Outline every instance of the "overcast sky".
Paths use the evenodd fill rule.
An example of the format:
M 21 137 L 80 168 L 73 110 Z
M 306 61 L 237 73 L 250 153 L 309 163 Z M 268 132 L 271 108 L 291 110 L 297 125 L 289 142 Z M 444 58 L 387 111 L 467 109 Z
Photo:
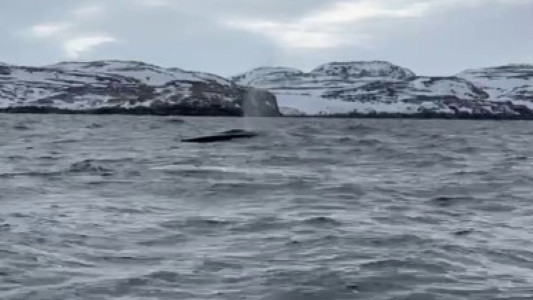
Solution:
M 533 0 L 259 0 L 11 0 L 0 0 L 0 62 L 28 65 L 44 65 L 66 60 L 126 59 L 139 60 L 164 66 L 211 72 L 223 75 L 233 75 L 258 66 L 271 65 L 296 67 L 307 71 L 324 62 L 358 60 L 386 60 L 407 67 L 422 75 L 451 75 L 468 68 L 514 63 L 533 63 Z

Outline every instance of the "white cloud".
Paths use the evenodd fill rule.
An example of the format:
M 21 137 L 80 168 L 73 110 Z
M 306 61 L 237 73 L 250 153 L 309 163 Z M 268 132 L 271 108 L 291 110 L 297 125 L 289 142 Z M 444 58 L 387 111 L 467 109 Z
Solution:
M 247 31 L 268 37 L 284 48 L 332 48 L 347 44 L 364 45 L 371 42 L 372 34 L 362 31 L 361 26 L 378 19 L 399 19 L 423 17 L 444 10 L 453 9 L 470 6 L 487 5 L 491 3 L 516 4 L 521 4 L 533 2 L 533 0 L 433 0 L 429 1 L 411 0 L 346 0 L 335 2 L 305 15 L 290 21 L 285 21 L 258 19 L 234 19 L 222 20 L 223 24 L 232 28 Z
M 78 59 L 82 53 L 90 51 L 93 48 L 103 44 L 108 43 L 115 42 L 116 39 L 109 36 L 102 35 L 98 36 L 94 36 L 80 37 L 72 38 L 67 40 L 63 42 L 63 47 L 68 57 L 72 59 Z
M 318 11 L 300 20 L 300 22 L 304 24 L 323 25 L 333 24 L 350 23 L 366 19 L 377 17 L 415 17 L 423 15 L 429 9 L 429 4 L 425 3 L 417 3 L 407 4 L 397 7 L 389 7 L 382 1 L 363 1 L 359 2 L 338 2 L 323 10 Z
M 70 16 L 69 21 L 44 23 L 35 25 L 30 28 L 31 36 L 39 38 L 48 39 L 61 46 L 67 57 L 71 59 L 78 59 L 82 54 L 90 51 L 97 46 L 107 43 L 116 42 L 115 38 L 105 33 L 96 34 L 88 32 L 82 28 L 94 23 L 93 20 L 105 13 L 105 7 L 96 3 L 95 5 L 83 6 L 69 12 Z
M 93 4 L 95 5 L 83 6 L 78 8 L 73 11 L 73 15 L 77 18 L 79 19 L 84 18 L 94 18 L 100 16 L 105 12 L 105 8 L 102 5 L 98 4 Z
M 33 36 L 40 38 L 47 38 L 57 36 L 67 31 L 71 26 L 71 24 L 67 23 L 45 23 L 43 24 L 37 24 L 33 26 L 32 26 L 30 30 Z
M 136 3 L 141 6 L 146 7 L 163 7 L 171 5 L 169 4 L 171 3 L 167 0 L 136 0 Z
M 294 23 L 286 23 L 266 21 L 238 21 L 225 23 L 230 26 L 266 36 L 284 47 L 291 48 L 315 48 L 315 49 L 336 47 L 345 44 L 361 44 L 369 41 L 371 39 L 365 34 L 352 35 L 352 39 L 345 39 L 342 32 L 337 29 L 328 27 L 317 28 L 316 24 Z
M 370 42 L 370 36 L 361 32 L 357 32 L 357 28 L 351 26 L 347 29 L 347 25 L 354 25 L 365 20 L 381 17 L 388 18 L 406 18 L 423 16 L 429 8 L 429 4 L 417 2 L 400 5 L 391 5 L 390 1 L 375 1 L 366 0 L 357 2 L 337 2 L 290 22 L 284 22 L 268 20 L 247 20 L 229 21 L 223 22 L 228 26 L 264 35 L 272 39 L 283 47 L 292 48 L 328 48 L 335 47 L 345 44 L 362 44 Z

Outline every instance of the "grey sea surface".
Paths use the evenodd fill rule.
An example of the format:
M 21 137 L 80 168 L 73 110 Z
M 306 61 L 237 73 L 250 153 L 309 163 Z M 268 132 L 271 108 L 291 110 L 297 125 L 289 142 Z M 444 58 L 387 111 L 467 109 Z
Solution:
M 0 125 L 0 300 L 121 299 L 229 299 L 290 300 L 380 299 L 533 299 L 533 126 L 531 122 L 253 118 L 176 118 L 135 116 L 27 115 L 1 114 Z M 255 138 L 210 144 L 181 143 L 181 139 L 238 128 L 259 132 Z

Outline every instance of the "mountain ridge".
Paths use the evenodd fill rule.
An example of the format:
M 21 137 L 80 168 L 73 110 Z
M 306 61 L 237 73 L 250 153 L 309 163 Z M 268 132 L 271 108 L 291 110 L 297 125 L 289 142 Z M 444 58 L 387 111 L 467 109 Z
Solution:
M 455 117 L 494 118 L 533 118 L 533 66 L 526 64 L 516 64 L 501 66 L 486 70 L 482 69 L 472 69 L 467 73 L 461 72 L 454 76 L 420 76 L 408 69 L 383 61 L 372 61 L 366 62 L 355 61 L 351 62 L 336 62 L 324 64 L 308 72 L 292 73 L 277 77 L 275 70 L 290 68 L 276 67 L 272 73 L 266 68 L 262 68 L 260 73 L 256 69 L 231 77 L 234 82 L 269 90 L 276 95 L 281 111 L 288 115 L 328 116 L 350 115 L 358 116 L 382 114 L 387 115 L 430 115 Z M 506 83 L 519 73 L 521 82 L 512 83 L 504 89 L 496 86 L 498 82 L 491 81 L 492 87 L 475 76 L 477 70 L 489 76 L 497 71 L 507 72 L 502 80 Z M 494 88 L 508 97 L 494 97 Z M 252 82 L 243 82 L 241 78 L 253 78 Z M 355 68 L 355 72 L 349 72 Z
M 270 67 L 264 66 L 227 78 L 215 74 L 185 70 L 180 68 L 165 68 L 141 61 L 121 60 L 101 60 L 97 61 L 66 61 L 44 66 L 19 66 L 0 62 L 0 111 L 11 112 L 117 113 L 241 116 L 247 115 L 252 116 L 384 116 L 407 117 L 418 116 L 526 119 L 533 119 L 533 64 L 513 64 L 465 70 L 454 76 L 425 76 L 419 75 L 407 68 L 385 61 L 363 61 L 333 62 L 322 64 L 307 72 L 293 68 L 280 66 Z

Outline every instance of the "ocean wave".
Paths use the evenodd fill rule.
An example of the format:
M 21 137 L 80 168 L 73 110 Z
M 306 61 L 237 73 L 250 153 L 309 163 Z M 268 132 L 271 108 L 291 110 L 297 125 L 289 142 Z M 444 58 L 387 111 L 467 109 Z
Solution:
M 0 297 L 7 300 L 74 299 L 256 299 L 260 300 L 361 299 L 529 299 L 533 293 L 533 249 L 531 225 L 533 173 L 528 154 L 532 146 L 529 127 L 505 122 L 462 123 L 439 121 L 323 119 L 268 119 L 261 123 L 262 139 L 199 146 L 179 144 L 179 137 L 240 127 L 242 119 L 220 118 L 182 118 L 188 123 L 176 126 L 159 117 L 91 116 L 42 115 L 38 116 L 9 115 L 2 119 L 0 154 Z M 31 130 L 13 130 L 17 124 L 26 124 Z
M 67 171 L 67 172 L 76 174 L 80 174 L 84 173 L 100 175 L 105 176 L 112 176 L 115 172 L 114 170 L 107 167 L 105 167 L 98 163 L 98 161 L 90 159 L 87 159 L 82 161 L 76 162 L 71 164 Z

